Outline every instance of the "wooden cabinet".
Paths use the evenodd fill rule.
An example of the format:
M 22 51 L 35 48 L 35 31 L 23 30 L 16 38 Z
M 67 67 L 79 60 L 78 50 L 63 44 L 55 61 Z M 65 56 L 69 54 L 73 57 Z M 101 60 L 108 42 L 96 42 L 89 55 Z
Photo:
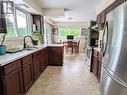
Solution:
M 0 33 L 6 33 L 7 32 L 6 28 L 6 24 L 5 21 L 6 23 L 5 18 L 3 14 L 3 2 L 4 1 L 0 0 Z
M 113 5 L 114 7 L 115 8 L 119 6 L 120 5 L 126 1 L 124 0 L 116 0 Z
M 37 25 L 36 26 L 36 29 L 41 33 L 43 33 L 44 29 L 43 31 L 44 25 L 43 16 L 39 15 L 32 15 L 33 19 L 33 24 Z
M 63 64 L 63 47 L 48 47 L 48 57 L 49 61 L 48 59 L 48 64 L 51 65 L 62 66 Z
M 102 24 L 105 23 L 106 17 L 105 11 L 101 13 L 97 16 L 97 20 L 98 24 Z
M 31 86 L 33 82 L 33 68 L 32 55 L 29 55 L 23 58 L 22 59 L 22 68 L 23 78 L 24 92 L 24 93 L 28 91 L 28 90 Z
M 98 52 L 98 78 L 100 81 L 101 73 L 102 61 L 102 56 L 103 56 L 101 52 Z
M 115 0 L 111 5 L 107 7 L 107 8 L 104 10 L 97 16 L 97 22 L 98 22 L 99 26 L 101 25 L 102 28 L 103 24 L 105 21 L 106 20 L 106 14 L 107 14 L 114 9 L 125 2 L 124 2 L 127 1 L 127 0 Z M 102 24 L 102 25 L 101 25 Z
M 2 95 L 22 95 L 23 91 L 22 78 L 21 63 L 21 62 L 22 61 L 18 60 L 14 62 L 9 64 L 10 65 L 7 65 L 1 68 L 2 72 L 2 82 L 4 91 L 3 92 L 4 94 Z
M 34 77 L 34 80 L 36 80 L 39 76 L 41 72 L 40 71 L 41 57 L 41 51 L 38 51 L 34 53 L 33 56 L 33 69 L 34 73 L 33 71 L 34 75 L 33 73 Z
M 4 66 L 0 66 L 0 95 L 25 95 L 25 94 L 29 89 L 32 85 L 33 83 L 39 76 L 44 70 L 47 66 L 49 62 L 50 65 L 56 65 L 60 66 L 63 65 L 63 47 L 48 47 L 44 48 L 24 57 L 16 61 L 10 63 Z
M 44 48 L 41 52 L 41 61 L 40 66 L 40 70 L 42 73 L 47 66 L 48 64 L 48 53 L 47 48 Z
M 92 70 L 93 72 L 97 77 L 98 73 L 98 52 L 94 50 L 93 51 L 93 61 Z
M 97 51 L 94 49 L 93 49 L 92 62 L 92 70 L 95 75 L 96 76 L 99 81 L 100 79 L 101 73 L 102 59 L 102 53 Z

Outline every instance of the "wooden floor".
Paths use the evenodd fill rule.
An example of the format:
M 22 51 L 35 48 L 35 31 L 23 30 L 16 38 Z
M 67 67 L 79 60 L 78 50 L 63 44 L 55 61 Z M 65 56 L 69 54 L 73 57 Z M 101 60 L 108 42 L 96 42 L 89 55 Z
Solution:
M 48 66 L 47 68 L 41 75 L 28 92 L 27 95 L 101 95 L 99 90 L 99 86 L 100 86 L 98 81 L 93 74 L 89 72 L 87 66 L 85 62 L 85 55 L 83 54 L 76 55 L 72 55 L 68 54 L 69 55 L 65 55 L 64 59 L 64 63 L 63 67 L 57 66 L 58 67 L 52 66 Z

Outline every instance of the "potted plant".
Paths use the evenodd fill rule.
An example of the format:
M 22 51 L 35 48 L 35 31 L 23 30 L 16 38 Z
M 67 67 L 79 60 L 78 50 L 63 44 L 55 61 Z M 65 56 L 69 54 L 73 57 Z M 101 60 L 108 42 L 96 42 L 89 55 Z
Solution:
M 0 55 L 4 55 L 6 52 L 6 45 L 3 45 L 6 35 L 5 33 L 2 37 L 2 39 L 0 45 Z
M 39 41 L 40 43 L 43 42 L 43 35 L 38 31 L 36 30 L 35 29 L 32 33 L 33 38 L 35 43 L 37 44 Z

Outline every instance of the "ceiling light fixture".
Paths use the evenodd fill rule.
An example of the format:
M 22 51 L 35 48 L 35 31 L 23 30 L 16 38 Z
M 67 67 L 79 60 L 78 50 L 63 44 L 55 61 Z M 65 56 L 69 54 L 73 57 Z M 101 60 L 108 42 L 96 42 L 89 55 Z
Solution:
M 72 20 L 72 17 L 67 18 L 70 20 Z

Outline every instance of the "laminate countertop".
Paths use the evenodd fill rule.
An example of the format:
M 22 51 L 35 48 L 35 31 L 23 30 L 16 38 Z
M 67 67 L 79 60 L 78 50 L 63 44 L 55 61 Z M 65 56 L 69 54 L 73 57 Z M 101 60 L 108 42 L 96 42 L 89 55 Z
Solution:
M 4 55 L 0 56 L 0 66 L 3 66 L 8 64 L 12 62 L 22 58 L 35 52 L 44 48 L 49 47 L 63 47 L 63 44 L 51 44 L 47 45 L 41 45 L 37 46 L 37 48 L 36 49 L 28 50 L 23 50 L 19 52 L 13 53 L 7 53 Z

